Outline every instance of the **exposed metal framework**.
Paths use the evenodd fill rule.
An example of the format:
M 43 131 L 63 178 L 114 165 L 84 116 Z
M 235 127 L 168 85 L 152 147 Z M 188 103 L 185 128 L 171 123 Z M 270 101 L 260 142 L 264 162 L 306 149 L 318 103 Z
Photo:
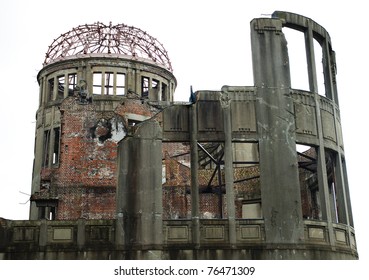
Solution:
M 167 52 L 162 44 L 157 40 L 144 31 L 135 27 L 122 24 L 112 25 L 111 21 L 109 25 L 98 22 L 98 23 L 81 25 L 59 36 L 49 47 L 45 57 L 44 66 L 56 60 L 71 56 L 91 54 L 114 54 L 131 56 L 134 59 L 147 59 L 162 65 L 167 69 L 173 71 Z

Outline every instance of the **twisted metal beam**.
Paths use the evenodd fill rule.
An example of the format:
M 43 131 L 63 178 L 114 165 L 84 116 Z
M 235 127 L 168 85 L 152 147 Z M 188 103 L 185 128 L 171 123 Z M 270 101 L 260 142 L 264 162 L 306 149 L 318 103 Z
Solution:
M 168 54 L 163 45 L 157 40 L 144 31 L 135 27 L 122 24 L 112 25 L 111 23 L 108 25 L 98 22 L 97 23 L 81 25 L 59 36 L 49 47 L 44 60 L 44 65 L 50 64 L 54 61 L 62 59 L 71 56 L 90 54 L 120 54 L 130 56 L 134 59 L 148 59 L 155 63 L 163 65 L 168 70 L 173 71 Z

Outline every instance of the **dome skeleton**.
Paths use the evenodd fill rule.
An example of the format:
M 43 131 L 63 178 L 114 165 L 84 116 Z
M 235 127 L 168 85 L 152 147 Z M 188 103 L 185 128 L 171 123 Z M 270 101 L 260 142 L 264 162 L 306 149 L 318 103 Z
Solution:
M 62 58 L 78 55 L 95 54 L 116 54 L 127 55 L 137 59 L 147 59 L 159 64 L 164 65 L 169 71 L 173 71 L 167 52 L 161 43 L 156 39 L 144 31 L 135 27 L 122 24 L 112 25 L 111 23 L 108 25 L 99 22 L 89 25 L 81 25 L 59 36 L 49 47 L 45 57 L 44 66 Z

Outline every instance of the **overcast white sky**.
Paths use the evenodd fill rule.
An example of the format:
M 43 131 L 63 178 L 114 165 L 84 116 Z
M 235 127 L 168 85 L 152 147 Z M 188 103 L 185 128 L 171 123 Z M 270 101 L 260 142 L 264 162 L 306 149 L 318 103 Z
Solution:
M 0 149 L 0 216 L 9 219 L 28 219 L 29 203 L 22 205 L 30 198 L 21 192 L 30 194 L 34 143 L 35 113 L 38 107 L 39 90 L 36 76 L 42 65 L 46 51 L 55 38 L 81 24 L 100 22 L 117 24 L 122 23 L 140 28 L 159 40 L 168 51 L 178 83 L 175 100 L 188 101 L 190 84 L 197 90 L 204 89 L 219 90 L 222 85 L 253 85 L 249 23 L 254 18 L 263 16 L 277 10 L 283 10 L 304 15 L 313 19 L 327 29 L 331 36 L 333 48 L 337 54 L 338 89 L 349 182 L 359 253 L 362 259 L 369 259 L 369 248 L 366 239 L 368 215 L 368 152 L 366 142 L 368 134 L 368 89 L 366 83 L 369 79 L 368 74 L 368 60 L 367 11 L 364 0 L 338 1 L 286 1 L 242 1 L 232 0 L 212 1 L 190 0 L 182 1 L 158 0 L 152 1 L 146 0 L 98 0 L 79 1 L 73 0 L 51 1 L 31 0 L 0 1 L 0 118 L 1 122 Z

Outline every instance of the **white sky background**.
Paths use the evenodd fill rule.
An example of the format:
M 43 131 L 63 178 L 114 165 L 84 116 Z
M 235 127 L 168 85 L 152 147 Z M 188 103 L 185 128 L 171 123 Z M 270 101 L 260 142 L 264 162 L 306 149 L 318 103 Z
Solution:
M 368 229 L 368 151 L 366 143 L 368 131 L 368 89 L 366 83 L 369 79 L 368 70 L 369 61 L 368 56 L 367 11 L 364 0 L 338 1 L 282 1 L 238 1 L 234 0 L 212 1 L 190 0 L 182 1 L 158 0 L 152 1 L 138 0 L 70 1 L 12 0 L 0 2 L 0 118 L 1 122 L 0 147 L 0 216 L 9 219 L 28 219 L 29 203 L 22 205 L 29 197 L 19 192 L 30 193 L 32 172 L 35 129 L 35 114 L 38 107 L 39 89 L 36 77 L 41 68 L 48 46 L 60 35 L 81 24 L 90 24 L 98 21 L 108 24 L 124 23 L 144 30 L 161 42 L 168 52 L 178 84 L 175 96 L 177 101 L 188 101 L 191 84 L 195 90 L 219 90 L 224 85 L 253 85 L 249 23 L 253 18 L 262 17 L 276 10 L 283 10 L 300 14 L 311 18 L 324 27 L 329 32 L 336 55 L 338 73 L 337 80 L 349 183 L 354 220 L 360 258 L 369 260 L 369 253 L 366 234 Z

